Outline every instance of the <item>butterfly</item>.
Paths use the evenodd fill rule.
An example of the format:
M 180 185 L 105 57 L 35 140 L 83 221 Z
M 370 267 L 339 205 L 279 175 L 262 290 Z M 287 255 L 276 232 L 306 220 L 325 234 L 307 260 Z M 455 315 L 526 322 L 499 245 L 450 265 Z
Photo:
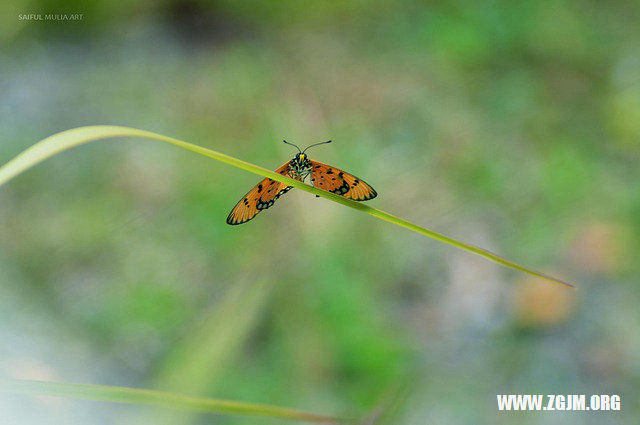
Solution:
M 306 153 L 309 148 L 323 144 L 331 143 L 332 140 L 311 145 L 301 151 L 298 146 L 283 140 L 283 142 L 297 148 L 298 152 L 295 157 L 278 168 L 275 172 L 303 182 L 310 176 L 311 184 L 316 187 L 358 201 L 366 201 L 376 197 L 377 193 L 370 185 L 353 175 L 331 166 L 310 159 Z M 273 206 L 276 200 L 293 187 L 266 177 L 261 181 L 242 198 L 231 211 L 226 221 L 229 225 L 236 225 L 245 223 L 251 220 L 260 212 Z

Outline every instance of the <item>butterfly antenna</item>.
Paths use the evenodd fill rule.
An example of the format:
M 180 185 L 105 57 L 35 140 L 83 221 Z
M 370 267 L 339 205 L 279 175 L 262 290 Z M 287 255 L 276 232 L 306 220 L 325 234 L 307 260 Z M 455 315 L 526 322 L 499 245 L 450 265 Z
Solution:
M 332 140 L 327 141 L 314 144 L 311 145 L 305 148 L 303 152 L 302 150 L 303 153 L 310 148 L 316 146 L 324 144 L 327 144 L 332 142 Z
M 283 143 L 293 146 L 297 148 L 299 152 L 302 152 L 298 146 L 289 142 L 288 142 L 285 140 L 283 140 Z

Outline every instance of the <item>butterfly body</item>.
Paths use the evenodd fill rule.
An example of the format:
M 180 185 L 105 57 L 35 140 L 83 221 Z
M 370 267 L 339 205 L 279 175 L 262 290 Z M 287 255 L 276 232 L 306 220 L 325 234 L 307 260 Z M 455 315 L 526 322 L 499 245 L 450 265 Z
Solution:
M 363 201 L 371 199 L 377 196 L 376 191 L 364 181 L 350 174 L 336 168 L 310 159 L 303 151 L 299 151 L 295 157 L 277 169 L 276 172 L 303 182 L 311 175 L 311 182 L 314 186 L 357 201 Z M 243 224 L 254 218 L 260 211 L 270 208 L 280 196 L 289 191 L 293 187 L 268 178 L 265 178 L 260 182 L 241 199 L 232 210 L 226 220 L 229 225 Z
M 312 172 L 312 164 L 308 157 L 305 153 L 298 153 L 288 164 L 288 169 L 292 177 L 298 179 L 296 180 L 304 181 L 308 175 Z

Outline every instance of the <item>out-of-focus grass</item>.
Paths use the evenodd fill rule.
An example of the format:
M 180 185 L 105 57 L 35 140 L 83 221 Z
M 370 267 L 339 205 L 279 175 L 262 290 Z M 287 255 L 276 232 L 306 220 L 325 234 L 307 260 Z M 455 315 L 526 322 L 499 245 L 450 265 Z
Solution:
M 11 393 L 33 395 L 43 395 L 125 403 L 144 404 L 156 406 L 179 408 L 204 412 L 275 417 L 280 419 L 324 423 L 339 423 L 344 421 L 337 418 L 272 406 L 238 402 L 234 401 L 199 398 L 164 392 L 121 387 L 117 387 L 25 380 L 0 380 L 0 390 Z
M 154 386 L 158 388 L 165 388 L 190 394 L 203 394 L 217 383 L 225 369 L 231 365 L 239 350 L 257 326 L 266 300 L 272 288 L 267 285 L 265 280 L 246 280 L 251 274 L 244 276 L 244 281 L 236 284 L 225 297 L 220 306 L 205 313 L 198 323 L 197 328 L 187 336 L 188 340 L 182 341 L 177 345 L 175 350 L 161 367 L 155 379 Z M 152 415 L 148 422 L 155 423 L 188 423 L 192 421 L 191 412 L 178 415 Z
M 335 143 L 313 153 L 316 159 L 348 169 L 368 180 L 398 215 L 479 244 L 549 270 L 566 272 L 582 286 L 572 301 L 478 259 L 425 245 L 417 235 L 362 223 L 360 215 L 294 191 L 245 228 L 228 229 L 223 219 L 239 196 L 257 180 L 203 160 L 147 145 L 103 145 L 65 154 L 20 177 L 0 192 L 1 367 L 17 375 L 149 387 L 205 314 L 219 303 L 241 270 L 257 270 L 275 285 L 255 328 L 205 396 L 265 402 L 317 411 L 367 410 L 400 381 L 411 380 L 411 390 L 392 423 L 513 423 L 513 417 L 496 413 L 495 393 L 621 393 L 624 402 L 621 414 L 565 416 L 566 423 L 619 423 L 639 416 L 637 356 L 640 351 L 640 319 L 637 307 L 640 267 L 633 254 L 640 249 L 639 126 L 638 6 L 629 2 L 500 2 L 492 5 L 444 2 L 429 6 L 408 2 L 330 8 L 287 15 L 286 3 L 259 15 L 240 3 L 201 4 L 205 24 L 217 30 L 203 33 L 174 2 L 154 4 L 154 13 L 122 13 L 135 5 L 90 13 L 81 25 L 12 22 L 0 65 L 0 157 L 11 158 L 40 138 L 61 130 L 97 122 L 127 125 L 206 142 L 237 157 L 274 169 L 292 155 L 280 139 L 304 143 L 332 138 Z M 139 416 L 125 409 L 38 404 L 29 405 L 33 423 L 99 422 Z M 517 417 L 523 423 L 541 420 L 538 416 Z M 243 423 L 243 419 L 220 418 L 219 423 Z M 23 418 L 4 403 L 1 411 Z

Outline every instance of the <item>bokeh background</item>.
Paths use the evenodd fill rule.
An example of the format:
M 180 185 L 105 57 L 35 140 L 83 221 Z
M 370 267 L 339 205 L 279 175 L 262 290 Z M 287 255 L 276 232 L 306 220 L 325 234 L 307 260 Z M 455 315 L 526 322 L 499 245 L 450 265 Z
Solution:
M 106 141 L 78 148 L 44 163 L 0 188 L 0 371 L 4 376 L 153 388 L 196 395 L 281 405 L 328 414 L 374 416 L 380 424 L 621 424 L 640 416 L 640 287 L 640 3 L 624 1 L 402 2 L 360 0 L 345 2 L 191 0 L 83 2 L 79 1 L 11 0 L 0 5 L 0 163 L 5 162 L 33 143 L 60 130 L 91 124 L 129 125 L 177 137 L 274 169 L 295 153 L 282 139 L 302 145 L 333 138 L 333 144 L 313 149 L 311 157 L 350 171 L 371 183 L 380 195 L 370 204 L 422 225 L 483 247 L 577 283 L 578 292 L 540 281 L 295 189 L 247 225 L 231 227 L 224 223 L 230 208 L 258 179 L 253 175 L 167 145 L 144 141 Z M 281 423 L 277 420 L 211 415 L 65 399 L 0 398 L 0 422 L 14 424 L 200 424 Z M 496 393 L 621 394 L 623 411 L 606 413 L 497 412 Z M 80 22 L 19 21 L 18 13 L 84 13 Z

